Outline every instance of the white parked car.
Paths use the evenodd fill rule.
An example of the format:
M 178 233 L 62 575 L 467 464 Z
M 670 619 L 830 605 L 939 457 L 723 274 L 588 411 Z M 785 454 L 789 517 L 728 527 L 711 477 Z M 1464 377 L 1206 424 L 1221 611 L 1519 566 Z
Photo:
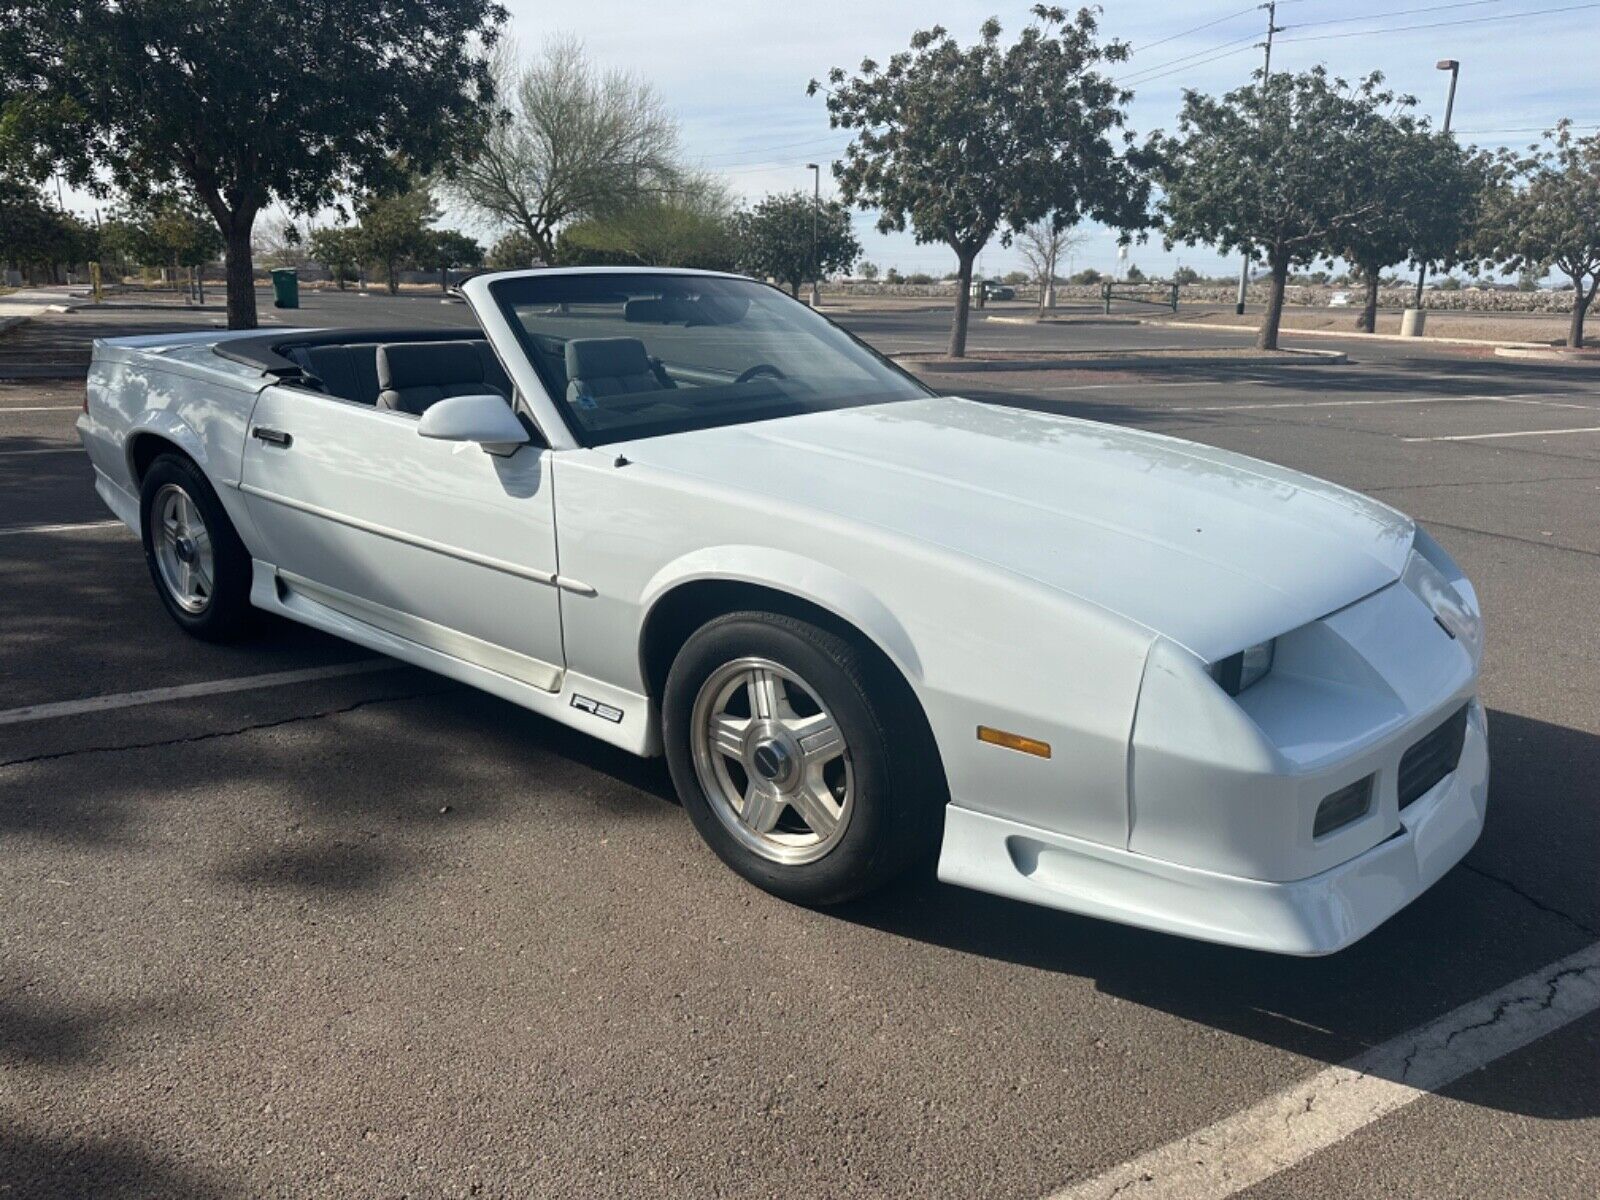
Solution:
M 1243 456 L 1150 433 L 937 395 L 827 320 L 764 284 L 706 272 L 589 269 L 480 275 L 463 288 L 482 332 L 291 330 L 115 339 L 97 343 L 80 428 L 102 498 L 142 539 L 159 596 L 183 629 L 209 639 L 241 634 L 253 607 L 281 615 L 484 689 L 641 755 L 665 754 L 688 815 L 715 852 L 754 884 L 805 904 L 845 901 L 936 855 L 941 879 L 1035 903 L 1208 940 L 1302 955 L 1331 952 L 1364 935 L 1431 885 L 1474 844 L 1484 821 L 1488 772 L 1484 711 L 1475 694 L 1483 639 L 1475 592 L 1440 546 L 1401 513 L 1342 488 Z

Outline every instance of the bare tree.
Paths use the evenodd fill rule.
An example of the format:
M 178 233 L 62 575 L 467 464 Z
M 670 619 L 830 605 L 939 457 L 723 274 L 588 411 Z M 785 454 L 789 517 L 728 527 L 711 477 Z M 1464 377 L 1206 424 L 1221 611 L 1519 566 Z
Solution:
M 1017 244 L 1031 277 L 1039 289 L 1038 313 L 1042 317 L 1048 307 L 1053 307 L 1053 288 L 1061 259 L 1081 246 L 1087 238 L 1084 234 L 1070 227 L 1057 228 L 1053 218 L 1048 217 L 1029 223 L 1017 236 Z
M 561 36 L 548 42 L 530 65 L 520 66 L 512 49 L 501 48 L 494 63 L 498 91 L 510 109 L 486 130 L 475 154 L 446 186 L 451 196 L 488 226 L 524 232 L 546 262 L 554 261 L 556 232 L 565 224 L 579 219 L 600 218 L 662 197 L 677 190 L 681 177 L 677 126 L 651 85 L 626 72 L 595 70 L 578 40 Z

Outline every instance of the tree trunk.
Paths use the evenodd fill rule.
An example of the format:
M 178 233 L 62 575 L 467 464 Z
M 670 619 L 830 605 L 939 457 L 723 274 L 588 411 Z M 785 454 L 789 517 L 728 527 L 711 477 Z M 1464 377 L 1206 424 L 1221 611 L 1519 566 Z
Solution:
M 1364 293 L 1365 297 L 1363 309 L 1358 321 L 1358 329 L 1370 333 L 1375 333 L 1379 294 L 1379 272 L 1375 270 L 1364 271 Z
M 1573 308 L 1567 341 L 1568 347 L 1574 349 L 1584 349 L 1584 327 L 1587 308 L 1594 298 L 1596 290 L 1600 290 L 1600 275 L 1597 275 L 1595 286 L 1585 290 L 1582 275 L 1573 275 L 1574 289 Z
M 1269 255 L 1271 269 L 1268 302 L 1257 337 L 1256 348 L 1266 350 L 1276 350 L 1284 300 L 1289 263 L 1288 254 L 1272 251 Z
M 442 292 L 447 293 L 449 289 L 448 282 L 448 267 L 440 267 L 440 284 Z
M 798 300 L 799 296 L 799 292 L 800 280 L 790 280 L 790 294 L 793 299 Z
M 387 290 L 390 295 L 397 295 L 399 284 L 395 260 L 388 260 L 386 264 L 386 282 Z
M 949 357 L 960 358 L 965 356 L 972 276 L 975 252 L 967 253 L 958 249 L 958 285 L 948 348 Z
M 225 232 L 225 260 L 228 328 L 233 330 L 258 328 L 258 322 L 252 258 L 251 235 L 254 218 L 254 212 L 235 211 Z

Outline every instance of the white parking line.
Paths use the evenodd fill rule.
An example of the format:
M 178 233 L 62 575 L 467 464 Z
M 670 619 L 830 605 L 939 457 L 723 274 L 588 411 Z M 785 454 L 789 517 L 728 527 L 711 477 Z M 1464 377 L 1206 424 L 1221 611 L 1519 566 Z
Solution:
M 125 527 L 121 521 L 113 519 L 77 523 L 45 524 L 26 526 L 0 527 L 0 536 L 27 534 L 46 534 L 98 529 L 113 527 Z
M 1231 411 L 1325 407 L 1383 406 L 1456 402 L 1498 402 L 1532 404 L 1560 408 L 1587 409 L 1593 406 L 1540 399 L 1540 393 L 1507 396 L 1490 394 L 1411 397 L 1343 400 L 1269 402 L 1241 404 L 1194 406 L 1171 411 Z
M 175 700 L 179 700 L 399 669 L 405 664 L 391 659 L 375 659 L 328 666 L 209 681 L 27 706 L 0 711 L 0 725 L 10 725 L 90 713 L 96 713 Z
M 49 406 L 30 406 L 8 407 L 0 406 L 0 415 L 11 413 L 27 413 L 57 411 L 81 411 L 81 405 L 53 405 Z
M 1383 1117 L 1600 1008 L 1600 942 L 1531 973 L 1428 1024 L 1391 1039 L 1343 1065 L 1327 1068 L 1251 1107 L 1092 1178 L 1053 1193 L 1047 1200 L 1153 1200 L 1218 1200 L 1235 1195 L 1341 1141 Z
M 1583 433 L 1593 433 L 1600 432 L 1600 426 L 1516 431 L 1477 434 L 1406 437 L 1400 440 L 1411 442 L 1465 441 L 1523 437 L 1548 436 Z

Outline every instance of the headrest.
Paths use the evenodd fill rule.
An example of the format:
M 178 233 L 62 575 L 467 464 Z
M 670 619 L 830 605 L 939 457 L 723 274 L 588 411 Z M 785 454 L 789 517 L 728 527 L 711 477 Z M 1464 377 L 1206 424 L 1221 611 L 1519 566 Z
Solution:
M 645 323 L 666 324 L 684 319 L 679 313 L 679 306 L 675 301 L 661 298 L 634 298 L 627 301 L 624 307 L 624 320 L 630 323 Z
M 614 378 L 650 374 L 652 370 L 643 342 L 634 338 L 612 338 L 571 339 L 565 346 L 565 367 L 569 379 Z
M 483 379 L 482 363 L 473 343 L 466 341 L 436 341 L 411 343 L 391 343 L 380 345 L 377 350 L 377 370 L 380 387 L 386 391 L 464 383 Z

